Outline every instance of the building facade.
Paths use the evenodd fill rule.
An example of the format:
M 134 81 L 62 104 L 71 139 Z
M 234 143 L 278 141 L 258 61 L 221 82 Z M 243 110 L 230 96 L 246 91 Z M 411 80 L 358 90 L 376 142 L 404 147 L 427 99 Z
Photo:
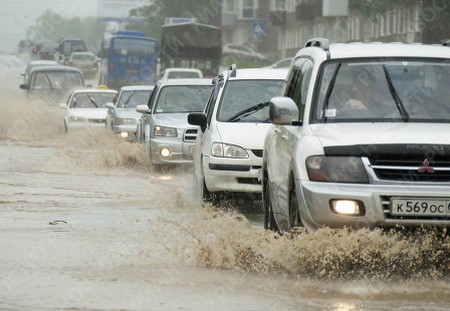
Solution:
M 421 42 L 421 7 L 417 5 L 411 5 L 407 7 L 389 10 L 372 18 L 367 18 L 357 11 L 350 11 L 349 6 L 349 0 L 223 0 L 222 15 L 223 43 L 249 44 L 259 51 L 267 54 L 273 58 L 291 57 L 305 44 L 308 39 L 315 37 L 326 37 L 332 42 L 352 42 L 356 41 L 367 42 L 379 41 L 384 42 Z

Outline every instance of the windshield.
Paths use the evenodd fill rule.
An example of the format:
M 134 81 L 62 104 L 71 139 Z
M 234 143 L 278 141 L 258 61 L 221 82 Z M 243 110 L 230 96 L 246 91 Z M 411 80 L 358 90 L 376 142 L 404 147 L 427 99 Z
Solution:
M 375 121 L 394 122 L 428 121 L 445 122 L 450 121 L 450 102 L 449 98 L 450 68 L 450 62 L 421 59 L 395 59 L 379 61 L 371 60 L 348 60 L 337 62 L 329 62 L 323 67 L 319 87 L 319 94 L 313 116 L 313 122 L 355 122 L 360 121 L 371 122 Z
M 134 108 L 138 105 L 143 105 L 147 104 L 150 96 L 151 92 L 150 90 L 136 90 L 132 91 L 122 91 L 121 95 L 117 104 L 117 108 Z
M 268 122 L 268 105 L 266 104 L 272 97 L 281 95 L 280 94 L 285 80 L 236 80 L 234 81 L 229 81 L 226 87 L 219 107 L 217 119 L 224 122 Z
M 109 93 L 91 92 L 87 92 L 85 93 L 78 93 L 73 96 L 71 101 L 69 105 L 70 108 L 105 108 L 105 104 L 112 101 L 116 93 L 107 92 Z
M 154 108 L 154 113 L 169 113 L 192 112 L 199 112 L 203 111 L 212 90 L 212 85 L 192 85 L 190 86 L 167 86 L 162 88 Z
M 112 48 L 115 53 L 122 55 L 132 55 L 136 56 L 143 55 L 152 55 L 156 53 L 156 44 L 154 41 L 141 39 L 131 38 L 114 38 L 112 44 Z
M 32 78 L 32 88 L 37 89 L 71 89 L 84 86 L 83 79 L 81 75 L 77 72 L 57 71 L 41 71 L 35 73 Z

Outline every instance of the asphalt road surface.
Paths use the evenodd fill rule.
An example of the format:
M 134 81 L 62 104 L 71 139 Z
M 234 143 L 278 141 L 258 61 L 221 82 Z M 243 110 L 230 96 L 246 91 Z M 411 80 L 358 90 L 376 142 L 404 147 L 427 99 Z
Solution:
M 338 311 L 381 310 L 450 310 L 450 240 L 439 232 L 422 231 L 409 234 L 375 231 L 320 230 L 313 234 L 299 233 L 280 235 L 262 230 L 261 213 L 247 210 L 245 201 L 230 203 L 227 208 L 219 209 L 204 207 L 192 201 L 192 178 L 190 168 L 175 168 L 162 173 L 152 171 L 141 146 L 121 141 L 104 131 L 83 131 L 66 134 L 62 132 L 62 111 L 47 108 L 39 103 L 29 103 L 18 87 L 25 64 L 22 59 L 9 55 L 0 55 L 0 199 L 0 310 L 277 310 L 315 310 Z

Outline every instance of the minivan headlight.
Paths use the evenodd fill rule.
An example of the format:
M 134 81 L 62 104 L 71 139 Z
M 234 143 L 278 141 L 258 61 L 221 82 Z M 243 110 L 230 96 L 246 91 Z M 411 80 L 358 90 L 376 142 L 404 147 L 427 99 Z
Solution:
M 177 129 L 175 128 L 162 126 L 156 125 L 154 128 L 154 136 L 163 137 L 177 137 Z
M 311 156 L 306 159 L 306 167 L 309 179 L 312 181 L 325 182 L 359 183 L 368 183 L 368 177 L 361 159 L 360 157 L 344 156 Z
M 216 157 L 237 158 L 248 158 L 248 154 L 244 148 L 234 145 L 223 143 L 216 142 L 212 144 L 211 150 L 211 154 Z

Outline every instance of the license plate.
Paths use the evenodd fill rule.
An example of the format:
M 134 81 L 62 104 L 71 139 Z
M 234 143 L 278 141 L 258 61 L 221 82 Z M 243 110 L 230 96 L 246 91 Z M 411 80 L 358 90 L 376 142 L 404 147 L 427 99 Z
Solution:
M 136 69 L 129 69 L 128 72 L 129 74 L 134 75 L 138 74 L 138 70 Z
M 450 200 L 442 199 L 420 199 L 412 198 L 408 199 L 392 198 L 391 201 L 391 214 L 395 216 L 422 216 L 445 217 L 450 215 Z

